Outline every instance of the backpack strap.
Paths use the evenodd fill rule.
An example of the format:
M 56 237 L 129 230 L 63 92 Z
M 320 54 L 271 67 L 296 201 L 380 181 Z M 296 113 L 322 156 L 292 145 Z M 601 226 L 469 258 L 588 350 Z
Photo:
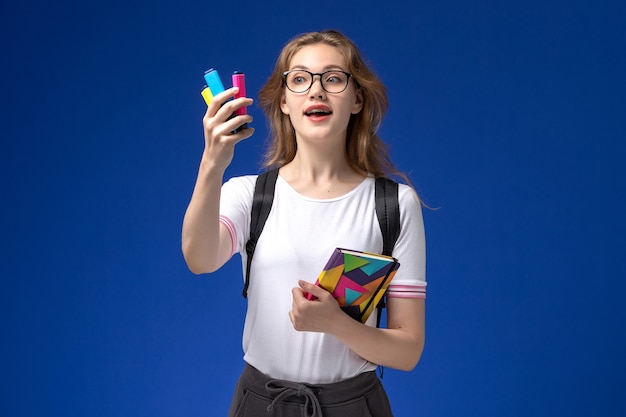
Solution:
M 257 242 L 261 234 L 272 207 L 274 196 L 275 185 L 278 175 L 278 169 L 274 169 L 261 174 L 257 177 L 254 191 L 250 227 L 250 237 L 246 244 L 247 262 L 244 287 L 242 293 L 244 298 L 247 298 L 247 292 L 249 285 L 251 264 Z
M 393 249 L 400 233 L 400 215 L 398 193 L 398 183 L 390 179 L 382 177 L 378 177 L 375 181 L 375 198 L 376 212 L 383 238 L 383 255 L 392 256 Z M 386 295 L 382 297 L 377 306 L 377 317 L 376 328 L 380 327 L 383 309 L 386 305 Z M 384 375 L 384 367 L 379 365 L 379 377 L 382 379 Z
M 388 178 L 380 177 L 375 180 L 375 187 L 376 211 L 383 238 L 383 250 L 382 254 L 388 256 L 392 256 L 393 249 L 400 233 L 400 216 L 398 196 L 398 183 Z
M 382 177 L 378 177 L 375 181 L 375 198 L 376 212 L 383 238 L 383 255 L 392 256 L 393 249 L 400 233 L 400 215 L 398 195 L 398 183 L 390 179 Z M 377 306 L 377 322 L 376 326 L 380 328 L 382 309 L 386 306 L 384 295 Z

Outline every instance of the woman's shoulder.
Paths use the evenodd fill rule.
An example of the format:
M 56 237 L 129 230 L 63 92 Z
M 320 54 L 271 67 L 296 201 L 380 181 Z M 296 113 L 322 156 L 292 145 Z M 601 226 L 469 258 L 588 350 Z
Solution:
M 230 187 L 236 187 L 248 189 L 253 189 L 255 185 L 258 175 L 244 175 L 240 176 L 235 176 L 230 178 L 226 181 L 224 185 L 228 185 Z
M 253 196 L 257 175 L 243 175 L 241 176 L 235 176 L 228 179 L 222 186 L 221 196 L 223 200 L 239 200 L 244 202 L 251 201 Z
M 401 205 L 408 204 L 416 204 L 421 205 L 421 201 L 417 193 L 413 187 L 403 182 L 399 181 L 395 178 L 386 177 L 398 183 L 398 199 Z M 369 174 L 365 180 L 370 181 L 373 187 L 376 180 L 373 174 Z
M 401 207 L 410 207 L 421 210 L 422 204 L 421 200 L 415 189 L 411 186 L 400 182 L 398 189 L 398 195 L 399 203 Z

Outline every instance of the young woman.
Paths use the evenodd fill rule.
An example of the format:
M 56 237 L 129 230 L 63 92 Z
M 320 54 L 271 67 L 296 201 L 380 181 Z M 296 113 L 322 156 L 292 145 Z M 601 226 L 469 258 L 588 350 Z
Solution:
M 229 416 L 279 415 L 284 416 L 392 416 L 389 402 L 375 371 L 377 365 L 404 370 L 415 368 L 424 347 L 425 307 L 425 242 L 420 200 L 410 186 L 400 184 L 401 233 L 392 254 L 402 264 L 387 292 L 387 328 L 377 328 L 374 313 L 364 325 L 345 314 L 329 292 L 313 284 L 335 247 L 381 253 L 382 238 L 375 212 L 374 179 L 379 176 L 398 175 L 376 131 L 387 108 L 385 87 L 365 64 L 353 42 L 337 31 L 305 33 L 291 40 L 282 50 L 271 77 L 259 93 L 260 102 L 271 124 L 272 141 L 266 155 L 266 167 L 280 167 L 272 210 L 260 238 L 252 264 L 243 342 L 245 367 L 236 389 Z M 245 244 L 248 237 L 255 176 L 235 177 L 223 184 L 223 174 L 233 157 L 236 143 L 253 135 L 252 127 L 234 134 L 235 128 L 253 119 L 248 115 L 229 118 L 236 108 L 252 105 L 251 98 L 231 99 L 237 90 L 230 89 L 214 97 L 204 117 L 205 146 L 194 191 L 183 223 L 182 246 L 187 265 L 195 274 L 216 271 L 236 252 L 240 252 L 246 264 Z M 307 293 L 316 297 L 309 301 Z

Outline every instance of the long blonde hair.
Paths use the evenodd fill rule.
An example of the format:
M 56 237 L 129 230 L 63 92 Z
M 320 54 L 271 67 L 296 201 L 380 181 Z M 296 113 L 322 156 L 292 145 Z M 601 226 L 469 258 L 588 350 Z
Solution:
M 288 116 L 281 111 L 281 99 L 284 93 L 283 72 L 288 70 L 292 58 L 302 47 L 317 44 L 326 44 L 337 48 L 345 58 L 348 71 L 351 75 L 356 87 L 362 91 L 363 105 L 361 112 L 352 115 L 347 129 L 346 148 L 347 161 L 354 170 L 363 174 L 371 173 L 376 177 L 395 175 L 408 182 L 407 178 L 396 169 L 389 156 L 388 147 L 376 133 L 389 106 L 385 87 L 375 74 L 367 67 L 356 45 L 342 33 L 334 30 L 304 33 L 291 39 L 283 48 L 276 62 L 273 72 L 259 93 L 259 102 L 269 122 L 271 137 L 264 158 L 264 167 L 281 167 L 291 161 L 295 156 L 297 148 L 294 129 Z

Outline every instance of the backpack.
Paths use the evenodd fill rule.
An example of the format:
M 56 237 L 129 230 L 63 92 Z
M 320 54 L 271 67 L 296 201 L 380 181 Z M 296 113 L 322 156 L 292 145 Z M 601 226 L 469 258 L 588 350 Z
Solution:
M 251 264 L 257 243 L 270 212 L 274 197 L 275 185 L 278 175 L 278 168 L 265 172 L 257 177 L 253 198 L 250 227 L 250 237 L 246 244 L 247 260 L 244 287 L 242 293 L 244 298 L 247 298 L 247 291 L 249 284 Z M 398 183 L 385 177 L 377 177 L 375 181 L 375 199 L 376 213 L 383 238 L 383 255 L 391 256 L 394 247 L 400 233 L 400 216 L 398 196 Z M 378 305 L 377 318 L 377 328 L 380 324 L 382 310 L 385 306 L 384 297 Z

